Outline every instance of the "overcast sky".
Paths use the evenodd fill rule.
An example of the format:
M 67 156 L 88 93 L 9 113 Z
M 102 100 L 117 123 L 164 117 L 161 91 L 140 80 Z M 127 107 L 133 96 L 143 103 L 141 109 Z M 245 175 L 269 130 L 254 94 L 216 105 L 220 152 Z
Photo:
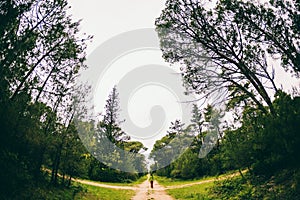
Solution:
M 75 20 L 82 19 L 80 28 L 82 33 L 86 33 L 94 36 L 93 42 L 88 44 L 87 52 L 89 56 L 99 45 L 117 35 L 125 32 L 141 28 L 154 28 L 155 19 L 159 16 L 164 6 L 165 0 L 79 0 L 70 0 L 71 7 L 71 13 Z M 169 103 L 172 98 L 170 94 L 157 86 L 158 85 L 150 87 L 149 85 L 143 88 L 145 90 L 137 91 L 136 90 L 129 105 L 129 109 L 131 109 L 130 115 L 131 119 L 142 127 L 148 125 L 151 121 L 150 114 L 151 106 L 161 103 L 163 107 L 167 107 L 166 103 L 171 108 L 176 108 L 167 112 L 171 115 L 167 117 L 167 121 L 160 134 L 153 137 L 151 141 L 143 141 L 149 147 L 166 132 L 166 129 L 169 125 L 169 121 L 174 120 L 180 113 L 176 106 Z M 160 51 L 144 51 L 131 54 L 115 62 L 113 67 L 121 69 L 120 66 L 128 65 L 132 66 L 143 65 L 151 63 L 166 65 L 168 65 L 162 60 Z M 108 75 L 101 86 L 101 91 L 98 92 L 98 111 L 104 106 L 107 96 L 113 85 L 117 83 L 118 79 L 126 73 L 117 75 L 115 70 L 112 75 Z M 281 67 L 277 67 L 276 71 L 277 75 L 276 82 L 283 85 L 283 89 L 287 90 L 291 89 L 291 86 L 299 84 L 299 80 L 292 79 L 289 75 L 285 73 Z M 162 94 L 167 96 L 158 101 L 158 96 L 163 96 Z M 161 94 L 155 96 L 151 95 L 144 95 L 148 93 L 154 94 L 152 93 Z M 147 106 L 138 102 L 147 102 Z
M 96 51 L 97 47 L 113 37 L 119 34 L 130 31 L 143 28 L 154 28 L 155 19 L 159 16 L 164 7 L 165 1 L 159 0 L 90 0 L 86 1 L 80 0 L 70 0 L 71 7 L 71 13 L 75 20 L 82 19 L 80 28 L 82 33 L 86 33 L 94 36 L 93 42 L 88 44 L 87 54 L 89 60 L 89 55 Z M 159 104 L 165 111 L 166 117 L 166 121 L 157 133 L 148 134 L 142 133 L 129 133 L 133 139 L 139 139 L 138 134 L 145 134 L 140 136 L 142 142 L 150 149 L 155 141 L 165 135 L 171 121 L 181 118 L 182 112 L 178 100 L 168 88 L 158 85 L 154 83 L 145 85 L 136 89 L 132 93 L 128 105 L 128 110 L 131 120 L 138 126 L 142 128 L 149 126 L 153 121 L 153 117 L 160 118 L 159 110 L 150 110 Z M 113 63 L 106 72 L 105 76 L 101 77 L 97 87 L 98 87 L 95 99 L 97 99 L 96 112 L 101 112 L 104 106 L 108 95 L 114 85 L 128 73 L 139 66 L 148 65 L 148 64 L 169 66 L 170 68 L 175 69 L 175 67 L 171 67 L 163 61 L 160 49 L 152 49 L 134 52 L 120 58 Z M 181 87 L 181 82 L 179 79 L 178 83 Z M 129 119 L 126 120 L 124 124 L 128 123 Z M 102 57 L 107 55 L 98 55 Z
M 89 34 L 94 35 L 93 43 L 89 45 L 88 49 L 88 53 L 90 53 L 99 45 L 108 39 L 114 36 L 123 32 L 129 31 L 140 28 L 149 28 L 154 27 L 154 22 L 157 17 L 159 17 L 160 13 L 164 7 L 165 0 L 84 0 L 69 0 L 71 7 L 72 5 L 71 11 L 75 19 L 84 19 L 81 23 L 81 30 Z

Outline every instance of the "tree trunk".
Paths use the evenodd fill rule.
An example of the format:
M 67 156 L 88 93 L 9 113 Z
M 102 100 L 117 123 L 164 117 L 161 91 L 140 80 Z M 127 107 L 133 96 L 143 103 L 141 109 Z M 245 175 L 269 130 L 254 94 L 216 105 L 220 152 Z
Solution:
M 245 179 L 245 178 L 241 170 L 240 169 L 239 167 L 239 172 L 242 177 L 242 179 L 246 180 Z
M 67 186 L 70 187 L 71 185 L 72 176 L 70 175 Z
M 64 185 L 65 179 L 65 173 L 63 173 L 62 178 L 61 186 L 62 185 Z
M 40 174 L 40 171 L 43 163 L 45 151 L 46 149 L 44 145 L 39 152 L 37 164 L 34 171 L 34 175 L 37 179 Z

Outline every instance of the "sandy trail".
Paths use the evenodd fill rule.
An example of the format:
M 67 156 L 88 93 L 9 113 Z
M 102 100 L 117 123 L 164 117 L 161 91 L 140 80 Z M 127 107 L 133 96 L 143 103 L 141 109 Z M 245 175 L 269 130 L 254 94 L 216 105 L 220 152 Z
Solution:
M 206 180 L 203 180 L 196 182 L 184 184 L 171 186 L 168 186 L 164 189 L 171 189 L 182 188 L 191 186 L 196 185 L 198 185 L 211 182 L 224 180 L 230 178 L 238 176 L 240 176 L 240 174 L 241 173 L 237 172 L 232 174 L 221 176 L 223 177 L 214 178 Z M 249 170 L 244 170 L 240 172 L 244 174 Z
M 148 180 L 144 181 L 144 182 L 137 186 L 122 186 L 112 185 L 94 182 L 92 181 L 78 179 L 74 179 L 74 181 L 84 184 L 89 185 L 100 187 L 115 189 L 130 190 L 135 190 L 136 192 L 135 196 L 131 199 L 134 200 L 173 200 L 173 198 L 167 194 L 164 187 L 160 185 L 159 185 L 157 181 L 154 181 L 154 188 L 152 189 L 150 188 L 150 184 Z
M 231 177 L 239 176 L 240 174 L 241 173 L 237 172 L 232 174 L 222 176 L 222 177 L 205 180 L 200 181 L 196 182 L 178 185 L 164 187 L 160 185 L 159 185 L 157 181 L 154 181 L 154 185 L 153 189 L 150 188 L 150 184 L 148 180 L 144 181 L 144 182 L 137 186 L 125 186 L 111 185 L 103 183 L 93 182 L 93 181 L 77 179 L 72 179 L 75 181 L 84 184 L 100 187 L 115 189 L 132 190 L 136 191 L 136 195 L 130 200 L 173 200 L 173 198 L 166 193 L 166 189 L 173 189 L 187 187 L 194 185 L 204 184 L 205 183 L 224 180 Z M 248 172 L 247 171 L 247 170 L 243 170 L 242 173 Z
M 131 190 L 138 190 L 138 187 L 128 186 L 124 186 L 112 185 L 101 183 L 99 183 L 87 180 L 75 179 L 73 180 L 75 181 L 83 184 L 90 185 L 100 187 L 107 188 L 116 189 Z
M 160 185 L 159 185 L 157 181 L 154 181 L 154 185 L 152 190 L 150 187 L 149 181 L 144 181 L 143 183 L 139 185 L 136 195 L 131 199 L 134 200 L 173 200 L 173 198 L 166 193 L 165 188 Z

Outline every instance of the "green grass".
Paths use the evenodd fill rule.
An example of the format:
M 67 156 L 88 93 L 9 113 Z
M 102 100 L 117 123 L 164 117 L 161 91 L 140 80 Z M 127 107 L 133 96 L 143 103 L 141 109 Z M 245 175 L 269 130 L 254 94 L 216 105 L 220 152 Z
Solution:
M 135 186 L 140 184 L 146 180 L 147 180 L 147 175 L 141 177 L 135 181 L 128 183 L 108 183 L 106 184 L 121 186 Z M 105 182 L 101 182 L 105 184 L 107 183 Z
M 76 195 L 75 199 L 92 200 L 126 200 L 130 199 L 135 195 L 135 191 L 131 190 L 129 190 L 105 188 L 94 186 L 73 182 L 74 187 L 75 186 L 80 186 L 84 190 L 82 191 Z M 141 177 L 137 180 L 131 183 L 120 183 L 100 182 L 92 181 L 88 180 L 91 182 L 99 183 L 116 186 L 135 186 L 147 180 L 147 176 L 142 176 L 144 177 Z
M 236 171 L 229 171 L 224 174 L 222 174 L 218 176 L 209 176 L 198 179 L 190 180 L 185 180 L 170 178 L 163 177 L 159 176 L 155 176 L 155 178 L 159 183 L 160 184 L 166 187 L 167 186 L 171 186 L 187 184 L 192 183 L 198 182 L 206 180 L 216 179 L 217 178 L 221 178 L 225 176 L 227 176 L 234 173 L 238 173 L 238 170 L 234 170 Z
M 208 193 L 207 189 L 213 187 L 214 183 L 212 182 L 207 182 L 209 183 L 204 183 L 186 187 L 180 188 L 169 189 L 168 188 L 167 193 L 175 199 L 182 200 L 186 199 L 193 200 L 209 199 L 208 197 Z M 155 176 L 156 180 L 162 185 L 166 187 L 167 186 L 177 186 L 192 183 L 199 182 L 201 181 L 214 179 L 217 177 L 206 177 L 201 179 L 193 180 L 184 180 L 174 179 L 163 177 Z
M 54 200 L 61 200 L 59 199 L 68 200 L 73 200 L 75 195 L 83 191 L 82 187 L 78 185 L 74 185 L 70 187 L 56 186 L 50 185 L 49 183 L 45 182 L 39 182 L 39 183 L 25 187 L 24 189 L 15 194 L 15 196 L 12 196 L 8 198 L 4 198 L 5 199 L 17 199 L 15 200 L 22 199 L 33 199 Z M 0 199 L 3 199 L 3 197 L 0 196 Z
M 171 186 L 182 185 L 186 184 L 193 183 L 205 180 L 208 180 L 216 177 L 206 177 L 201 179 L 193 180 L 184 180 L 168 178 L 165 177 L 155 176 L 155 180 L 157 180 L 158 181 L 160 185 L 162 185 L 166 187 L 167 186 Z
M 131 190 L 122 190 L 114 189 L 104 188 L 93 186 L 80 184 L 84 191 L 79 193 L 75 196 L 75 199 L 81 200 L 127 200 L 131 199 L 131 197 L 135 195 L 135 191 Z
M 205 177 L 201 179 L 193 180 L 185 180 L 175 179 L 157 176 L 155 176 L 155 179 L 162 185 L 166 187 L 169 186 L 176 186 L 199 182 L 202 181 L 208 180 L 212 180 L 211 182 L 203 183 L 186 187 L 180 188 L 169 189 L 168 188 L 167 193 L 175 199 L 182 200 L 188 199 L 191 200 L 202 200 L 213 199 L 209 197 L 209 192 L 208 190 L 214 187 L 215 183 L 214 184 L 215 179 L 220 178 L 226 177 L 227 176 L 239 172 L 237 171 L 231 171 L 224 174 L 217 176 L 209 177 Z
M 147 180 L 147 175 L 141 177 L 135 181 L 131 183 L 123 184 L 129 186 L 134 186 L 138 185 Z
M 83 180 L 95 183 L 99 183 L 108 185 L 117 186 L 135 186 L 140 184 L 146 180 L 147 180 L 147 176 L 146 175 L 141 177 L 135 181 L 129 183 L 125 183 L 109 182 L 105 182 L 95 181 L 86 179 L 82 179 L 78 178 L 81 180 Z
M 167 190 L 167 193 L 175 199 L 178 200 L 187 200 L 185 199 L 192 200 L 202 200 L 211 199 L 208 197 L 208 193 L 207 189 L 213 187 L 214 183 L 212 182 L 208 182 L 210 183 L 205 183 L 182 188 L 170 189 Z

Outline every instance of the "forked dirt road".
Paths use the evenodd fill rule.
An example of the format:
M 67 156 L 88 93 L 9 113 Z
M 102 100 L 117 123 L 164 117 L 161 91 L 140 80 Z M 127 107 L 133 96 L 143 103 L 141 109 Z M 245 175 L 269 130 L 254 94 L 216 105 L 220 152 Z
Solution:
M 158 184 L 157 181 L 154 181 L 154 185 L 153 189 L 150 188 L 150 184 L 148 180 L 144 181 L 144 182 L 137 186 L 121 186 L 104 184 L 90 181 L 86 180 L 74 179 L 74 181 L 84 184 L 100 187 L 115 189 L 132 190 L 136 191 L 136 195 L 131 199 L 134 200 L 173 200 L 173 198 L 166 193 L 165 188 Z
M 160 185 L 159 185 L 157 181 L 154 181 L 154 185 L 153 190 L 151 187 L 150 189 L 150 184 L 148 180 L 144 181 L 144 182 L 137 186 L 121 186 L 105 184 L 91 181 L 88 180 L 74 179 L 73 180 L 80 183 L 100 187 L 116 189 L 130 190 L 134 190 L 137 194 L 130 199 L 133 200 L 173 200 L 173 198 L 166 193 L 166 189 L 171 189 L 187 187 L 194 185 L 204 184 L 205 183 L 224 180 L 227 178 L 238 176 L 241 174 L 237 172 L 232 174 L 222 176 L 222 177 L 199 181 L 191 183 L 184 184 L 171 186 L 164 187 Z M 242 173 L 248 172 L 247 171 L 247 170 L 243 170 Z

